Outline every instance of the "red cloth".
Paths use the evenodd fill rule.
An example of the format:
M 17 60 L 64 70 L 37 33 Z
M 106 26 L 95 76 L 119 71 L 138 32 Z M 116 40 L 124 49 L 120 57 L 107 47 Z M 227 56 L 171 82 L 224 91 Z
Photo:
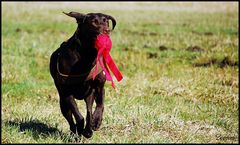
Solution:
M 111 56 L 110 55 L 110 51 L 112 47 L 112 42 L 109 36 L 110 35 L 104 34 L 99 34 L 97 38 L 95 43 L 95 47 L 98 51 L 96 65 L 96 69 L 94 71 L 93 76 L 93 80 L 94 80 L 97 74 L 98 70 L 98 61 L 101 66 L 103 70 L 104 71 L 106 76 L 106 80 L 111 81 L 112 83 L 112 87 L 115 88 L 114 82 L 110 73 L 109 69 L 110 69 L 116 78 L 118 82 L 122 80 L 123 77 L 121 73 L 114 62 Z M 103 56 L 103 61 L 100 61 L 100 57 Z

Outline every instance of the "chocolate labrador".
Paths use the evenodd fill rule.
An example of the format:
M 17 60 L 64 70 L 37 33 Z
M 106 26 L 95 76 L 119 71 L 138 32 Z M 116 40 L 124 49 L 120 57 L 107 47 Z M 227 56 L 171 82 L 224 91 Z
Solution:
M 95 67 L 96 63 L 97 50 L 94 46 L 95 40 L 98 35 L 102 33 L 110 33 L 109 24 L 109 20 L 113 21 L 112 22 L 112 31 L 116 24 L 115 20 L 112 16 L 100 13 L 92 13 L 84 14 L 76 12 L 72 12 L 68 13 L 62 12 L 65 14 L 76 19 L 78 25 L 77 29 L 71 38 L 61 44 L 59 48 L 51 55 L 50 62 L 50 72 L 60 97 L 60 105 L 61 111 L 63 115 L 69 124 L 71 132 L 79 135 L 84 134 L 82 135 L 88 138 L 92 137 L 93 131 L 91 130 L 97 130 L 101 125 L 104 107 L 104 86 L 106 79 L 104 72 L 100 68 L 98 74 L 94 80 L 92 78 L 92 72 Z M 84 129 L 84 118 L 78 109 L 75 99 L 81 100 L 84 99 L 86 106 L 87 113 L 86 118 L 86 125 Z M 92 113 L 92 109 L 94 100 L 95 100 L 96 106 L 94 113 Z M 73 116 L 76 120 L 74 122 Z

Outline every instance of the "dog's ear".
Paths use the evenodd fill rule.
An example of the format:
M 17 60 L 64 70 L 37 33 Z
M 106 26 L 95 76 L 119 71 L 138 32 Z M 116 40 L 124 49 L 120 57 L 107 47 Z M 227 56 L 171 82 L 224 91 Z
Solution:
M 112 28 L 113 26 L 112 30 L 114 30 L 114 28 L 116 25 L 116 21 L 113 17 L 108 15 L 108 18 L 112 20 Z
M 85 20 L 87 16 L 88 15 L 76 12 L 71 12 L 67 13 L 63 12 L 65 14 L 71 17 L 77 18 L 76 19 L 78 24 L 79 23 L 84 23 Z
M 112 30 L 114 30 L 114 28 L 116 25 L 116 21 L 113 17 L 109 15 L 103 14 L 106 18 L 111 20 L 112 22 Z

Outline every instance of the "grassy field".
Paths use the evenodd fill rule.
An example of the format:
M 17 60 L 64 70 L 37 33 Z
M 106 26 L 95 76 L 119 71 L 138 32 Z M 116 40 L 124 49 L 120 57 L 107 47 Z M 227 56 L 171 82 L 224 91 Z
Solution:
M 239 114 L 238 110 L 239 78 L 238 38 L 239 34 L 238 3 L 159 3 L 58 3 L 54 2 L 50 3 L 45 2 L 37 3 L 26 2 L 18 3 L 14 2 L 8 3 L 2 2 L 2 43 L 1 47 L 2 63 L 1 80 L 2 78 L 1 137 L 2 143 L 239 143 Z M 64 15 L 61 11 L 76 11 L 85 13 L 92 12 L 100 12 L 112 15 L 118 21 L 115 30 L 111 35 L 113 46 L 111 54 L 124 76 L 124 80 L 120 83 L 116 83 L 118 90 L 112 89 L 110 82 L 106 83 L 105 111 L 102 125 L 99 131 L 94 132 L 93 137 L 89 139 L 83 138 L 77 138 L 69 134 L 69 126 L 60 111 L 58 95 L 49 71 L 49 59 L 51 54 L 62 42 L 70 37 L 76 29 L 76 24 L 75 20 Z M 86 116 L 85 101 L 78 101 L 79 110 Z

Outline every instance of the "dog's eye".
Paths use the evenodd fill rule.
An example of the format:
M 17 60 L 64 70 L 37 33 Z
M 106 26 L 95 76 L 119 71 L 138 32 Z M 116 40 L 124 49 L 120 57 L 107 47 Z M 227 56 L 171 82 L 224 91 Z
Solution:
M 96 19 L 94 19 L 93 22 L 98 25 L 99 23 L 100 22 Z

